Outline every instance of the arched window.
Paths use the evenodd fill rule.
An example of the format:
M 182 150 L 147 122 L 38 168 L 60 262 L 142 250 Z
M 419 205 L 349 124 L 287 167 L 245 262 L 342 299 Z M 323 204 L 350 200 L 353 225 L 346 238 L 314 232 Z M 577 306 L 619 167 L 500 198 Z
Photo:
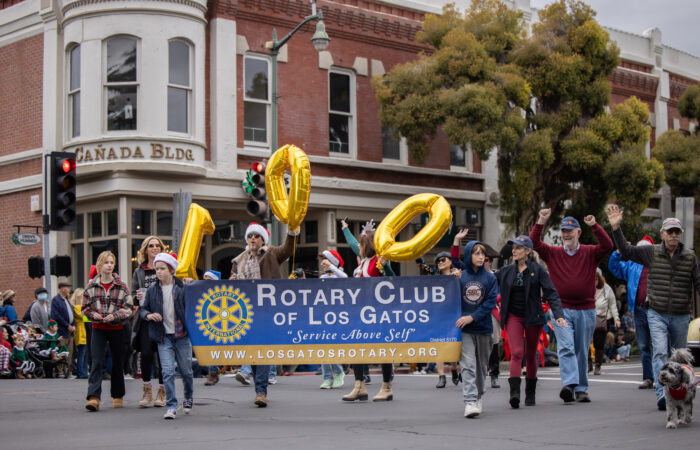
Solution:
M 173 40 L 169 42 L 169 70 L 168 93 L 168 131 L 183 133 L 189 133 L 191 94 L 192 96 L 191 63 L 191 46 L 186 42 L 179 40 Z
M 80 137 L 80 128 L 81 124 L 80 115 L 80 96 L 81 80 L 80 73 L 81 69 L 80 46 L 75 44 L 69 51 L 68 55 L 69 65 L 68 88 L 68 105 L 69 135 L 73 138 Z
M 107 58 L 106 63 L 105 86 L 107 102 L 107 130 L 137 130 L 138 83 L 137 58 L 137 39 L 121 36 L 108 39 L 106 43 L 106 50 Z

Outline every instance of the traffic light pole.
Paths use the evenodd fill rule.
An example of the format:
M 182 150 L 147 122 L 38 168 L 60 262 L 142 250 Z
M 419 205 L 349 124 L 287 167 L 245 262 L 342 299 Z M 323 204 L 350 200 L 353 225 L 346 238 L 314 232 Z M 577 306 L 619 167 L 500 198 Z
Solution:
M 51 155 L 44 155 L 45 170 L 44 173 L 44 203 L 43 226 L 43 237 L 44 281 L 44 287 L 47 291 L 48 298 L 51 299 L 51 282 L 50 259 L 50 243 L 49 239 L 50 225 L 50 219 L 48 207 L 49 190 L 50 188 L 48 180 L 48 174 L 49 168 L 47 162 Z

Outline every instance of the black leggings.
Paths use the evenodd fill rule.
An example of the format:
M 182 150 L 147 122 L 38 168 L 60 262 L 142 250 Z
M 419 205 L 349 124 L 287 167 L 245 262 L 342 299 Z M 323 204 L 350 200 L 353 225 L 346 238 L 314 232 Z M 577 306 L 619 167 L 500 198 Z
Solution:
M 595 364 L 601 364 L 603 363 L 605 347 L 605 342 L 607 335 L 607 329 L 602 329 L 595 328 L 593 338 L 593 343 L 595 351 Z
M 148 333 L 148 327 L 146 322 L 142 321 L 139 326 L 140 328 L 138 335 L 139 343 L 139 350 L 141 354 L 141 373 L 143 382 L 151 382 L 152 370 L 154 370 L 161 386 L 163 383 L 162 373 L 160 369 L 160 364 L 156 364 L 158 361 L 157 343 L 149 338 Z
M 391 382 L 392 375 L 393 371 L 393 364 L 386 363 L 388 364 L 381 364 L 382 370 L 383 382 Z M 360 381 L 364 379 L 364 374 L 365 364 L 352 364 L 353 369 L 355 378 L 356 381 Z

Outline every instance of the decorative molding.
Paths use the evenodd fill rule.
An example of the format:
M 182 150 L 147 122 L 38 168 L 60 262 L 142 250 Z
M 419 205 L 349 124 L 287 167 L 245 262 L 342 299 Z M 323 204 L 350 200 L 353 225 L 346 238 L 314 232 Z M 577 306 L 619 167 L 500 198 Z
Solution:
M 329 70 L 333 65 L 333 58 L 331 52 L 327 51 L 319 51 L 318 54 L 318 66 L 320 69 Z
M 131 2 L 138 3 L 146 2 L 157 3 L 170 3 L 179 4 L 199 10 L 205 15 L 207 11 L 207 7 L 204 5 L 195 1 L 189 0 L 119 0 L 125 3 Z M 111 4 L 118 3 L 111 0 L 76 0 L 78 1 L 71 2 L 65 5 L 62 9 L 64 17 L 68 11 L 86 6 L 111 3 Z M 114 11 L 124 12 L 123 8 Z
M 367 58 L 361 57 L 356 57 L 354 61 L 352 66 L 355 71 L 357 75 L 364 76 L 368 76 L 368 69 Z
M 0 157 L 0 166 L 3 166 L 17 163 L 39 158 L 43 156 L 44 152 L 42 148 L 38 148 L 30 150 L 8 154 Z

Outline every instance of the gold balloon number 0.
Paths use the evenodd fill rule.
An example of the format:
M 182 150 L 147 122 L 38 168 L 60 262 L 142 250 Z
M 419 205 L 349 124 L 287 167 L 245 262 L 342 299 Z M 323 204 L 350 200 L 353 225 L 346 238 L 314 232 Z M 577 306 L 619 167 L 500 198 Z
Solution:
M 195 203 L 191 203 L 184 230 L 180 241 L 180 245 L 178 255 L 178 268 L 175 275 L 179 278 L 187 277 L 197 280 L 196 266 L 204 234 L 213 234 L 215 227 L 208 210 Z
M 388 214 L 377 228 L 374 239 L 376 253 L 387 260 L 400 262 L 413 260 L 423 255 L 435 246 L 449 228 L 452 221 L 452 213 L 449 203 L 440 195 L 428 193 L 421 193 L 413 196 L 405 200 L 397 206 Z M 415 216 L 427 212 L 430 218 L 427 224 L 410 240 L 396 243 L 395 237 Z
M 276 151 L 267 164 L 266 173 L 266 189 L 271 210 L 280 222 L 287 224 L 290 231 L 298 229 L 306 214 L 308 206 L 311 186 L 311 176 L 309 160 L 303 150 L 293 145 L 285 145 Z M 288 167 L 291 173 L 291 181 L 288 195 L 283 175 Z

